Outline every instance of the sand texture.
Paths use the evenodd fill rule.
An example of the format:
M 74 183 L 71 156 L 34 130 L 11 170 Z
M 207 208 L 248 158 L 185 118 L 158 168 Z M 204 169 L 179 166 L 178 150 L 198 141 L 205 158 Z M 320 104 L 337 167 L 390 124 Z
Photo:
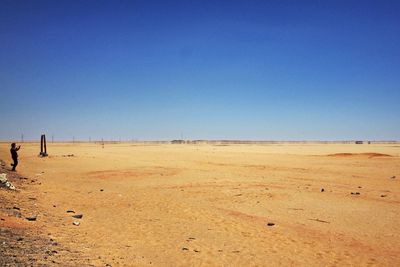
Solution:
M 114 266 L 400 266 L 400 145 L 392 144 L 324 144 L 222 145 L 186 145 L 176 144 L 144 145 L 127 143 L 102 145 L 91 143 L 48 143 L 49 158 L 38 158 L 39 143 L 23 143 L 20 152 L 19 179 L 10 177 L 20 191 L 14 193 L 0 188 L 0 217 L 1 237 L 2 257 L 12 257 L 10 247 L 24 249 L 30 238 L 9 244 L 10 234 L 23 229 L 23 236 L 34 235 L 44 240 L 47 253 L 31 254 L 33 264 L 74 266 L 78 265 Z M 9 143 L 0 143 L 0 158 L 10 164 Z M 28 221 L 24 218 L 33 213 L 38 216 L 36 221 Z M 12 211 L 15 205 L 20 205 L 17 213 Z M 80 219 L 71 216 L 82 214 Z M 22 256 L 14 254 L 20 261 Z

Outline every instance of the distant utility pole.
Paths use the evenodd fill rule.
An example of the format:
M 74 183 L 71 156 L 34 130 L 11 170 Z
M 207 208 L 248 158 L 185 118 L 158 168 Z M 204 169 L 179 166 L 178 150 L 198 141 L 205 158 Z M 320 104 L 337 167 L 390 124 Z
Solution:
M 21 143 L 25 142 L 24 141 L 24 134 L 21 134 Z

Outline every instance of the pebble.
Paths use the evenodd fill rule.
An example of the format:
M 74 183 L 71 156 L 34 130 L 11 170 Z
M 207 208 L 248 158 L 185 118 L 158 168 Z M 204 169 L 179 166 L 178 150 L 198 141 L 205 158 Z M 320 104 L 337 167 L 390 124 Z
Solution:
M 75 221 L 74 220 L 73 225 L 78 226 L 80 225 L 80 222 L 79 221 Z
M 274 223 L 271 222 L 267 223 L 267 226 L 274 226 L 276 224 Z
M 27 217 L 25 218 L 29 221 L 36 221 L 37 217 L 35 214 L 34 216 Z
M 65 212 L 70 213 L 74 213 L 76 212 L 72 210 L 68 210 Z
M 351 195 L 360 195 L 360 192 L 351 192 Z
M 325 191 L 323 187 L 321 190 L 321 192 L 324 192 Z
M 74 218 L 81 219 L 83 216 L 83 214 L 78 214 L 71 216 Z
M 182 250 L 184 250 L 188 251 L 189 249 L 185 247 L 183 247 Z

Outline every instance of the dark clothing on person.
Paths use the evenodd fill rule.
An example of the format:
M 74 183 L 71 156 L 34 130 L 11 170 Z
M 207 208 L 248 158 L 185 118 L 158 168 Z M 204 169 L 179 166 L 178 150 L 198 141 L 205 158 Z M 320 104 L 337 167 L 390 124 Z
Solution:
M 17 159 L 18 157 L 18 156 L 17 152 L 18 148 L 11 148 L 10 151 L 13 159 Z
M 14 147 L 13 146 L 10 150 L 12 158 L 14 162 L 15 163 L 11 164 L 13 166 L 12 171 L 16 171 L 15 170 L 18 164 L 18 155 L 17 151 L 19 150 L 19 146 L 18 148 Z
M 12 171 L 15 171 L 18 164 L 18 159 L 17 158 L 13 158 L 14 163 L 11 164 L 13 168 L 12 167 Z

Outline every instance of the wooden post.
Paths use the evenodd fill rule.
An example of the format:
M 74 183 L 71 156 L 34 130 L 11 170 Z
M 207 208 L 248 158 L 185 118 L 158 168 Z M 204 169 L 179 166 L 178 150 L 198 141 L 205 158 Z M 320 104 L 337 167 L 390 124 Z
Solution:
M 41 150 L 40 155 L 41 157 L 45 157 L 48 156 L 47 151 L 46 139 L 44 134 L 42 134 L 41 137 Z
M 41 135 L 41 147 L 40 154 L 42 157 L 43 153 L 43 136 L 45 135 Z
M 45 135 L 43 135 L 44 143 L 44 151 L 46 157 L 47 155 L 47 150 L 46 139 Z

